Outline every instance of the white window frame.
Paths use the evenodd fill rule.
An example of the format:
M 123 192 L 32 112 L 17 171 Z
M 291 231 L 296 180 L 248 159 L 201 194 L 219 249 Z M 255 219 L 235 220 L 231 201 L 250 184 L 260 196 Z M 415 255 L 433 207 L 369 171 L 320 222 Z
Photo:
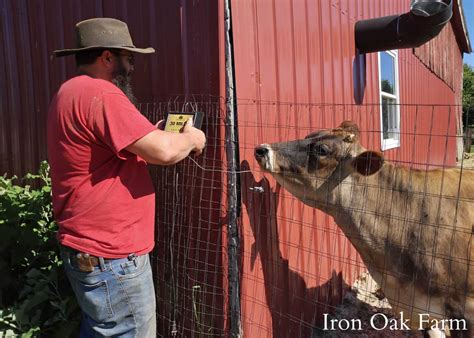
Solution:
M 380 111 L 381 149 L 384 150 L 392 149 L 400 146 L 400 106 L 399 83 L 398 50 L 393 50 L 389 51 L 383 51 L 385 52 L 394 58 L 395 94 L 386 93 L 382 91 L 381 80 L 381 52 L 378 53 L 378 68 L 379 74 L 378 78 L 379 86 Z M 384 139 L 383 128 L 383 97 L 394 99 L 396 103 L 395 108 L 395 112 L 397 120 L 397 125 L 395 131 L 399 138 L 394 138 Z

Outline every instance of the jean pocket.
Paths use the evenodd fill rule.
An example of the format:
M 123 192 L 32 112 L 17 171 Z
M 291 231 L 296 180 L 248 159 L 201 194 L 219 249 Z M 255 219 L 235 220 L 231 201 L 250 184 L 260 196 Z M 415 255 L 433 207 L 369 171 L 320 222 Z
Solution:
M 111 303 L 109 288 L 106 279 L 93 284 L 88 284 L 78 280 L 74 280 L 72 284 L 78 301 L 82 310 L 95 321 L 99 322 L 103 322 L 109 319 L 114 315 Z
M 118 270 L 118 275 L 122 278 L 130 278 L 135 277 L 146 271 L 146 267 L 148 263 L 148 254 L 147 254 L 135 257 L 133 261 L 127 261 L 120 263 L 120 267 Z

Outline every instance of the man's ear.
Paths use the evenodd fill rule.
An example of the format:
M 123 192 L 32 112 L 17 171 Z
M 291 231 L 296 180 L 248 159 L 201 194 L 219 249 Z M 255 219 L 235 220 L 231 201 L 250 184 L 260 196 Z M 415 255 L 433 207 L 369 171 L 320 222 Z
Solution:
M 353 159 L 351 164 L 355 171 L 362 175 L 367 176 L 373 175 L 381 169 L 384 163 L 384 159 L 383 155 L 379 152 L 371 151 L 365 151 L 357 156 Z
M 102 62 L 107 65 L 111 64 L 112 62 L 112 58 L 113 54 L 108 50 L 104 50 L 102 54 L 101 55 Z

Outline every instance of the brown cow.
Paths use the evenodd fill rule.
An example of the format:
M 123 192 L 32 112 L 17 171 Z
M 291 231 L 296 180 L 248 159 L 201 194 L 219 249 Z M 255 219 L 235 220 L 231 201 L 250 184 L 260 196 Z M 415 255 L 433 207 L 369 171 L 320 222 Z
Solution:
M 385 161 L 381 153 L 367 150 L 359 144 L 359 127 L 354 123 L 346 120 L 337 129 L 320 131 L 309 134 L 304 140 L 259 145 L 255 150 L 255 157 L 262 169 L 270 173 L 287 190 L 306 204 L 319 209 L 333 217 L 335 221 L 359 252 L 370 273 L 384 291 L 396 313 L 403 312 L 404 318 L 409 318 L 411 329 L 418 329 L 422 326 L 451 330 L 459 335 L 470 337 L 474 320 L 474 252 L 473 233 L 474 211 L 474 172 L 470 170 L 452 169 L 421 170 L 399 166 Z M 465 323 L 468 331 L 456 330 L 462 329 Z

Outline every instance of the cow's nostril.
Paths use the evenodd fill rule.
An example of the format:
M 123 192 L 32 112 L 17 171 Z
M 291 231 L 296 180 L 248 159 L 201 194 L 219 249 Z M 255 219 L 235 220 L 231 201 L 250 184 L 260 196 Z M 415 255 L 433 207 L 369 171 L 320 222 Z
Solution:
M 262 145 L 255 148 L 255 157 L 259 158 L 259 157 L 261 158 L 268 154 L 269 150 L 265 145 Z

